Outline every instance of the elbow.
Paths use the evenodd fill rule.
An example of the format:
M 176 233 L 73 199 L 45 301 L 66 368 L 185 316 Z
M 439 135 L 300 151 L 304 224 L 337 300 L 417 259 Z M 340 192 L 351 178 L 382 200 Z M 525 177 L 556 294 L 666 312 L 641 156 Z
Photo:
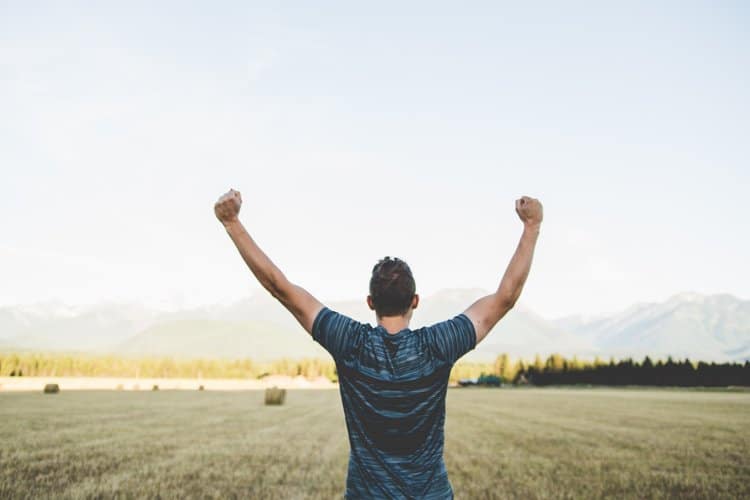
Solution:
M 286 293 L 284 293 L 283 289 L 274 283 L 264 283 L 263 285 L 266 290 L 276 299 L 284 303 L 285 296 L 286 298 Z
M 280 279 L 273 279 L 262 283 L 263 286 L 274 298 L 283 303 L 287 303 L 286 302 L 290 296 L 290 284 L 284 280 Z
M 515 305 L 518 299 L 518 296 L 514 294 L 513 295 L 507 294 L 498 294 L 498 303 L 501 310 L 506 312 L 512 309 Z

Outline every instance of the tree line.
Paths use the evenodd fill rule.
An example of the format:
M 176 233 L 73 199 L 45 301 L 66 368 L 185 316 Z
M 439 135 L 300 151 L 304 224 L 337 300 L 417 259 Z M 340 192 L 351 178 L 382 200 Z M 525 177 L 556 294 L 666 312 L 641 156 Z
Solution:
M 270 362 L 258 362 L 248 359 L 185 359 L 166 357 L 154 357 L 132 358 L 104 355 L 80 355 L 49 353 L 0 353 L 0 376 L 49 376 L 161 378 L 211 378 L 255 379 L 270 375 L 303 376 L 307 378 L 326 377 L 332 380 L 336 379 L 335 366 L 333 362 L 315 358 L 293 359 L 285 358 Z
M 650 386 L 715 387 L 738 386 L 750 386 L 750 361 L 721 363 L 693 362 L 688 359 L 678 360 L 669 357 L 665 360 L 658 359 L 655 363 L 648 355 L 640 362 L 628 358 L 617 361 L 613 358 L 606 362 L 597 357 L 592 361 L 579 360 L 576 356 L 568 359 L 558 354 L 551 355 L 544 359 L 537 355 L 532 362 L 512 361 L 506 354 L 498 356 L 491 374 L 499 376 L 503 382 L 512 382 L 516 384 L 529 384 L 541 386 L 552 385 L 599 385 L 614 386 L 635 385 Z
M 448 382 L 454 384 L 461 380 L 497 377 L 504 383 L 544 385 L 590 385 L 703 386 L 709 387 L 732 386 L 750 386 L 750 360 L 743 363 L 712 363 L 667 359 L 654 361 L 647 357 L 640 362 L 629 359 L 604 361 L 598 358 L 591 360 L 581 360 L 576 357 L 566 358 L 556 353 L 545 358 L 537 355 L 533 360 L 513 359 L 507 354 L 500 354 L 493 363 L 459 362 L 453 365 Z M 258 362 L 247 359 L 182 359 L 166 357 L 130 358 L 107 355 L 79 355 L 52 353 L 0 353 L 0 376 L 65 376 L 159 378 L 222 378 L 253 379 L 271 375 L 303 376 L 307 378 L 325 377 L 334 382 L 338 380 L 334 361 L 316 358 L 292 359 L 286 358 L 269 362 Z

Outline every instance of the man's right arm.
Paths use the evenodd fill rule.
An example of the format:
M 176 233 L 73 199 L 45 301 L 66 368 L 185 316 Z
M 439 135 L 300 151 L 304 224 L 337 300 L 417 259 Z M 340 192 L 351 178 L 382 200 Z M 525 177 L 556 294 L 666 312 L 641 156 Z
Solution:
M 476 334 L 476 344 L 480 342 L 503 316 L 514 306 L 520 295 L 529 273 L 535 247 L 538 237 L 543 216 L 542 204 L 536 199 L 524 196 L 516 201 L 516 211 L 524 224 L 524 229 L 516 250 L 503 276 L 498 289 L 494 293 L 481 298 L 471 305 L 464 313 L 472 321 Z
M 259 247 L 241 223 L 238 217 L 242 202 L 241 193 L 232 189 L 221 197 L 214 205 L 215 216 L 221 221 L 244 261 L 263 287 L 267 290 L 288 309 L 308 333 L 312 334 L 312 329 L 315 318 L 324 306 L 313 296 L 303 288 L 290 282 L 281 271 Z

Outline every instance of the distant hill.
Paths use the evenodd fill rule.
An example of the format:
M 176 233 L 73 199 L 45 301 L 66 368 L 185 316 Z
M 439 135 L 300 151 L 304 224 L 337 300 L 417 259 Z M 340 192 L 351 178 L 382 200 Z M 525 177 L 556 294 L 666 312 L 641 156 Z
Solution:
M 125 355 L 165 355 L 178 357 L 251 358 L 259 361 L 289 357 L 328 357 L 327 353 L 299 326 L 294 318 L 264 290 L 232 304 L 206 306 L 175 312 L 162 312 L 139 305 L 109 303 L 88 307 L 72 308 L 56 303 L 0 308 L 0 350 L 16 350 L 104 352 Z M 686 293 L 676 295 L 662 303 L 637 304 L 617 313 L 594 318 L 568 317 L 555 320 L 545 320 L 519 303 L 474 350 L 463 358 L 468 361 L 492 361 L 500 352 L 528 358 L 536 354 L 547 355 L 556 352 L 569 356 L 662 357 L 689 358 L 695 360 L 718 361 L 750 359 L 750 303 L 729 295 L 702 295 Z M 444 320 L 459 314 L 487 292 L 477 289 L 455 289 L 422 298 L 411 323 L 414 328 Z M 360 300 L 327 303 L 328 307 L 366 323 L 375 324 L 375 314 L 367 308 L 364 297 Z
M 708 296 L 692 293 L 682 293 L 674 296 L 664 302 L 637 304 L 619 313 L 588 320 L 565 318 L 556 322 L 557 326 L 575 332 L 578 337 L 592 343 L 599 352 L 641 358 L 646 355 L 709 360 L 741 360 L 750 359 L 750 303 L 725 294 Z
M 257 361 L 268 361 L 285 357 L 327 357 L 327 352 L 302 329 L 298 331 L 262 321 L 225 321 L 209 319 L 185 319 L 161 322 L 128 339 L 117 348 L 117 352 L 133 355 L 168 356 L 191 358 L 207 357 L 216 358 L 251 358 Z
M 159 312 L 141 305 L 121 303 L 107 303 L 89 307 L 68 307 L 56 302 L 50 302 L 28 306 L 0 308 L 0 344 L 26 350 L 77 351 L 96 351 L 107 350 L 158 321 L 160 316 Z

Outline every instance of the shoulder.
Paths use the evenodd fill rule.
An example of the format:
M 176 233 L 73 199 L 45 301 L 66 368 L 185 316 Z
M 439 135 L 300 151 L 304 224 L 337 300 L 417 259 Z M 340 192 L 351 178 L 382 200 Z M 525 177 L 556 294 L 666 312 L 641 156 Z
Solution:
M 439 358 L 454 364 L 463 355 L 476 347 L 476 334 L 474 326 L 471 320 L 465 314 L 461 313 L 451 318 L 431 325 L 425 328 L 424 338 L 427 343 L 430 350 Z
M 467 330 L 474 333 L 474 327 L 473 323 L 465 313 L 461 313 L 453 317 L 430 325 L 422 328 L 428 331 L 441 333 L 446 331 Z
M 353 330 L 360 331 L 372 330 L 372 326 L 366 323 L 362 323 L 348 316 L 326 306 L 324 306 L 318 313 L 314 319 L 312 329 L 313 337 L 320 336 L 323 331 L 349 331 Z
M 313 335 L 317 328 L 319 328 L 321 323 L 324 319 L 334 315 L 339 314 L 334 311 L 326 306 L 325 305 L 316 315 L 314 319 L 312 329 Z

